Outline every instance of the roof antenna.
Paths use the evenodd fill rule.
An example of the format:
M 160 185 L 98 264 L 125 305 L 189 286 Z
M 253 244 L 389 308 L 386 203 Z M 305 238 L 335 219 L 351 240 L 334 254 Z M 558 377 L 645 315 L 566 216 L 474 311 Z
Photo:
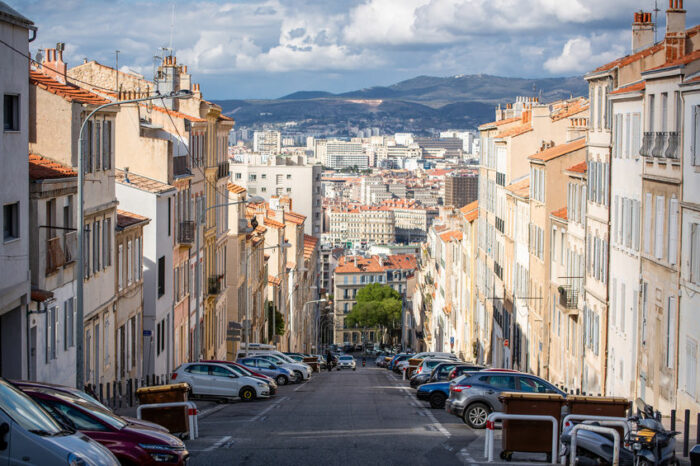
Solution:
M 172 54 L 173 37 L 174 27 L 175 6 L 175 5 L 174 1 L 172 4 L 171 17 L 171 21 L 169 47 L 168 47 Z
M 657 1 L 659 0 L 654 0 L 654 28 L 653 26 L 654 32 L 654 41 L 655 45 L 658 41 L 657 39 L 658 23 L 658 12 L 661 10 L 658 8 Z

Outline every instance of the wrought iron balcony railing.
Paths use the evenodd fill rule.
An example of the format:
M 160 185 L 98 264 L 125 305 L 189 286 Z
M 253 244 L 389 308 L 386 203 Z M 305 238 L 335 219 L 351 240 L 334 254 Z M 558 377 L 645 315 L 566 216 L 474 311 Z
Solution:
M 69 231 L 64 236 L 64 258 L 66 264 L 73 262 L 77 259 L 77 231 Z
M 61 243 L 61 239 L 59 236 L 47 239 L 46 272 L 47 275 L 57 271 L 62 266 L 65 264 L 65 257 L 64 250 Z
M 194 221 L 182 221 L 179 223 L 178 234 L 178 242 L 181 244 L 193 244 L 194 240 L 195 228 Z
M 190 170 L 187 156 L 178 156 L 173 158 L 173 175 L 175 176 L 192 175 Z
M 560 296 L 559 303 L 563 308 L 568 309 L 576 309 L 578 305 L 578 289 L 571 285 L 563 285 L 558 287 L 559 294 Z
M 208 295 L 217 295 L 221 293 L 222 289 L 223 275 L 216 275 L 208 277 Z
M 230 167 L 228 162 L 223 162 L 218 164 L 217 177 L 217 179 L 227 178 L 229 175 L 229 171 Z

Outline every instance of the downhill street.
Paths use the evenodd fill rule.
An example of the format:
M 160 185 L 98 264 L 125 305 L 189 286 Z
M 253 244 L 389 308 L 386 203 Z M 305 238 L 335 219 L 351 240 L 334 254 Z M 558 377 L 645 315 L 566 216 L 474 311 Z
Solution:
M 415 392 L 390 371 L 377 368 L 369 360 L 366 368 L 358 367 L 356 372 L 348 371 L 314 374 L 310 383 L 282 386 L 274 399 L 247 403 L 235 402 L 214 408 L 214 412 L 200 420 L 200 439 L 186 442 L 191 454 L 191 465 L 241 464 L 246 465 L 294 464 L 323 465 L 380 464 L 384 465 L 477 464 L 483 460 L 483 432 L 473 432 L 459 419 L 441 410 L 431 410 L 427 404 L 416 399 Z

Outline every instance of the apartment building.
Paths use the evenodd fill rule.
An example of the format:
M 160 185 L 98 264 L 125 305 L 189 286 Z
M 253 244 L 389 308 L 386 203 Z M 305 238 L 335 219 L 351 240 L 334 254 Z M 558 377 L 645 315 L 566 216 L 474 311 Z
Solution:
M 351 243 L 359 243 L 364 245 L 393 243 L 396 239 L 395 232 L 395 222 L 394 211 L 386 208 L 375 206 L 355 206 L 353 207 L 335 207 L 330 209 L 329 215 L 329 230 L 328 239 L 335 245 Z
M 114 354 L 109 349 L 113 343 L 113 337 L 109 331 L 114 326 L 113 307 L 116 300 L 113 250 L 117 200 L 114 184 L 115 126 L 116 106 L 96 113 L 86 125 L 83 142 L 85 184 L 84 189 L 84 269 L 81 273 L 84 281 L 84 334 L 85 382 L 96 386 L 112 381 L 114 376 Z M 62 59 L 62 51 L 55 49 L 46 49 L 43 64 L 29 71 L 30 134 L 29 143 L 29 152 L 41 156 L 77 170 L 80 125 L 90 112 L 109 101 L 94 93 L 76 86 L 66 81 L 66 66 Z
M 71 386 L 75 384 L 75 308 L 77 243 L 75 227 L 76 217 L 77 172 L 65 165 L 34 154 L 29 154 L 29 218 L 28 225 L 30 234 L 29 267 L 32 289 L 29 311 L 28 350 L 26 354 L 28 361 L 28 375 L 30 380 L 48 380 Z
M 439 212 L 437 208 L 431 207 L 425 207 L 415 200 L 401 199 L 391 199 L 393 200 L 384 201 L 381 206 L 392 210 L 394 215 L 394 225 L 396 242 L 407 243 L 413 243 L 425 241 L 429 228 Z
M 368 329 L 350 328 L 345 322 L 345 316 L 354 308 L 357 292 L 366 285 L 373 283 L 377 283 L 390 286 L 403 296 L 407 291 L 407 281 L 414 273 L 417 268 L 417 262 L 414 254 L 385 256 L 373 255 L 368 257 L 358 256 L 344 256 L 340 258 L 334 273 L 334 320 L 335 324 L 334 343 L 341 345 L 345 343 L 358 344 L 368 342 L 384 342 L 385 336 L 376 328 Z
M 369 162 L 368 157 L 364 152 L 362 143 L 358 142 L 352 142 L 336 140 L 329 140 L 325 142 L 323 165 L 332 169 L 340 169 L 354 167 L 361 169 L 365 169 L 369 167 Z M 317 153 L 316 158 L 320 158 Z
M 0 78 L 0 93 L 3 97 L 3 130 L 0 134 L 0 151 L 3 156 L 3 169 L 0 175 L 0 200 L 3 206 L 2 221 L 4 234 L 0 249 L 0 253 L 10 266 L 3 267 L 0 271 L 1 286 L 0 291 L 0 376 L 11 378 L 27 378 L 28 356 L 27 351 L 17 351 L 28 347 L 27 334 L 27 313 L 30 303 L 29 248 L 30 241 L 29 222 L 29 183 L 27 159 L 27 149 L 30 132 L 30 91 L 27 61 L 23 55 L 29 55 L 29 38 L 36 38 L 36 29 L 34 23 L 4 3 L 0 1 L 0 39 L 22 54 L 17 53 L 6 46 L 0 48 L 0 61 L 3 65 L 3 72 Z
M 453 173 L 446 174 L 444 184 L 444 201 L 445 205 L 452 206 L 458 209 L 478 199 L 478 174 L 474 173 Z
M 238 162 L 231 159 L 230 168 L 232 182 L 246 189 L 251 196 L 260 196 L 269 202 L 272 196 L 286 196 L 294 199 L 295 210 L 305 216 L 308 220 L 305 225 L 305 234 L 320 236 L 323 227 L 322 210 L 322 200 L 323 196 L 321 180 L 322 168 L 320 164 L 308 164 L 303 157 L 264 157 L 254 154 L 247 154 Z
M 459 244 L 460 251 L 456 253 L 458 260 L 458 281 L 457 290 L 459 294 L 459 302 L 457 308 L 457 327 L 456 331 L 457 343 L 454 348 L 456 353 L 466 360 L 476 361 L 480 353 L 478 341 L 483 341 L 483 335 L 487 328 L 482 316 L 476 315 L 476 285 L 475 281 L 476 275 L 476 264 L 478 229 L 478 201 L 474 201 L 460 208 L 461 217 L 459 222 L 462 238 Z
M 253 151 L 260 154 L 267 155 L 275 155 L 281 153 L 281 135 L 280 131 L 268 130 L 262 131 L 255 131 L 253 135 Z

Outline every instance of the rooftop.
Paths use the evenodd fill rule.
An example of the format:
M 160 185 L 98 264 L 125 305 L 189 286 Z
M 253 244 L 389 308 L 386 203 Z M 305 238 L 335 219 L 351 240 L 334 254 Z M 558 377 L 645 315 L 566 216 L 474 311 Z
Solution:
M 246 192 L 246 188 L 240 186 L 232 183 L 228 183 L 227 187 L 228 191 L 237 194 L 245 193 Z
M 566 169 L 568 171 L 576 173 L 585 173 L 587 169 L 587 162 L 585 161 L 580 163 L 579 163 L 572 166 Z
M 515 137 L 524 134 L 533 130 L 532 125 L 530 122 L 524 124 L 502 130 L 495 136 L 498 138 L 511 137 Z
M 167 192 L 177 190 L 174 186 L 131 172 L 129 172 L 127 177 L 126 171 L 119 169 L 115 169 L 115 181 L 120 184 L 125 185 L 132 186 L 137 189 L 155 194 L 162 194 Z
M 515 123 L 516 122 L 521 121 L 521 117 L 512 117 L 514 118 L 505 119 L 487 123 L 480 125 L 478 129 L 486 128 L 488 127 L 495 126 L 495 127 L 511 123 Z
M 637 83 L 622 87 L 610 92 L 610 95 L 614 95 L 634 92 L 644 90 L 646 84 L 645 80 Z
M 529 197 L 530 184 L 530 180 L 529 176 L 521 180 L 513 183 L 505 187 L 506 190 L 520 197 L 527 198 Z
M 573 141 L 551 147 L 528 157 L 528 159 L 546 162 L 580 149 L 585 148 L 587 140 L 584 136 Z
M 91 105 L 101 105 L 109 103 L 110 101 L 96 94 L 70 83 L 62 83 L 52 78 L 37 70 L 29 70 L 29 77 L 30 84 L 34 85 L 47 91 L 63 98 L 67 101 Z
M 477 200 L 470 203 L 459 209 L 463 214 L 466 221 L 471 222 L 478 218 L 478 200 Z
M 446 232 L 439 235 L 443 242 L 449 242 L 452 240 L 461 240 L 462 238 L 462 232 L 457 230 L 452 230 Z
M 356 273 L 369 272 L 380 273 L 389 270 L 415 270 L 417 267 L 417 261 L 415 256 L 411 254 L 399 254 L 381 257 L 376 254 L 368 258 L 361 256 L 344 256 L 339 259 L 338 264 L 335 270 L 336 273 Z
M 151 222 L 149 218 L 133 213 L 126 211 L 117 209 L 117 222 L 116 227 L 118 230 L 122 230 L 134 225 L 142 223 L 146 223 Z
M 556 210 L 551 213 L 551 215 L 560 219 L 567 220 L 568 216 L 567 215 L 567 207 L 563 207 L 563 208 Z
M 29 154 L 29 179 L 34 180 L 55 179 L 77 177 L 77 172 L 70 167 L 36 154 Z

